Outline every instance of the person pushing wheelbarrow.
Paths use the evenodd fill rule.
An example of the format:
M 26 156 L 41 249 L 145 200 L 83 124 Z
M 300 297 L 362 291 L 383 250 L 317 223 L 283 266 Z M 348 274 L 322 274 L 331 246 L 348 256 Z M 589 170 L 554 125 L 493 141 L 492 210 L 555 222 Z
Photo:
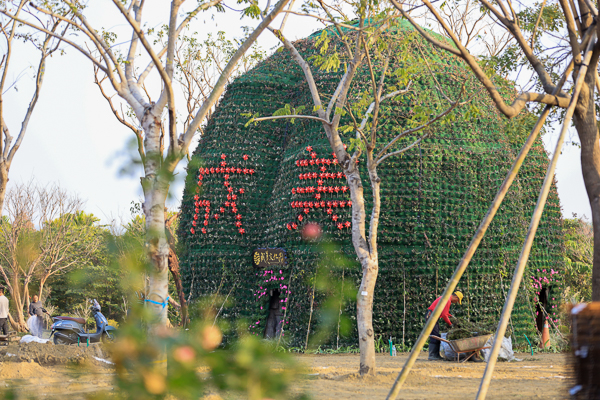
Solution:
M 449 312 L 450 306 L 455 303 L 462 304 L 463 294 L 457 291 L 452 294 L 451 298 L 444 307 L 440 317 L 444 320 L 449 327 L 453 325 L 448 317 L 452 316 Z M 441 342 L 438 340 L 430 337 L 429 342 L 429 355 L 428 360 L 433 361 L 439 361 L 444 359 L 440 355 L 440 346 Z M 441 298 L 441 295 L 428 307 L 426 318 L 428 320 Z M 435 325 L 430 335 L 440 336 L 439 327 L 439 319 Z

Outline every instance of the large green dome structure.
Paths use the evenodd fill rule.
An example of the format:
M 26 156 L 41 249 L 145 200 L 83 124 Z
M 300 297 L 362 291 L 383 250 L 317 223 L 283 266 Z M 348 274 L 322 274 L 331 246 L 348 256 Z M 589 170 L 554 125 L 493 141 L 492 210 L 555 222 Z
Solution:
M 358 287 L 362 274 L 352 246 L 349 226 L 351 207 L 347 185 L 319 122 L 306 120 L 264 122 L 247 126 L 245 113 L 270 115 L 285 104 L 311 105 L 311 98 L 302 72 L 284 49 L 276 53 L 231 83 L 205 130 L 188 168 L 179 227 L 181 272 L 186 296 L 199 300 L 209 298 L 218 310 L 227 298 L 217 318 L 229 320 L 246 318 L 251 333 L 261 336 L 273 328 L 269 314 L 277 311 L 288 344 L 302 347 L 318 327 L 320 311 L 325 295 L 314 291 L 311 279 L 315 277 L 323 254 L 320 245 L 302 240 L 300 230 L 305 223 L 318 222 L 326 235 L 351 262 L 333 273 L 346 284 Z M 524 141 L 531 115 L 511 123 L 502 118 L 483 91 L 474 100 L 481 113 L 470 120 L 460 119 L 437 128 L 436 132 L 399 157 L 390 158 L 380 166 L 382 209 L 379 231 L 379 274 L 374 299 L 373 322 L 376 334 L 410 346 L 421 330 L 428 305 L 440 295 Z M 499 317 L 549 159 L 539 139 L 532 150 L 459 285 L 466 298 L 461 308 L 454 306 L 452 314 L 475 321 Z M 534 332 L 542 317 L 536 301 L 541 300 L 552 318 L 557 318 L 558 293 L 563 265 L 562 218 L 556 187 L 552 188 L 533 248 L 526 275 L 511 320 L 517 341 Z M 432 48 L 417 36 L 413 38 L 432 60 L 431 68 L 444 89 L 456 95 L 460 88 L 448 78 L 451 74 L 467 76 L 469 72 L 456 59 Z M 411 99 L 398 99 L 391 105 L 393 124 L 402 124 L 402 116 L 411 110 Z M 313 69 L 320 86 L 334 88 L 342 73 Z M 294 43 L 305 59 L 317 51 L 313 45 L 319 33 Z M 329 345 L 356 344 L 356 326 L 347 337 L 330 341 Z M 356 307 L 352 301 L 339 311 L 355 322 Z M 367 85 L 367 71 L 360 72 L 354 86 Z M 384 139 L 390 136 L 392 122 L 379 128 Z M 411 35 L 412 27 L 402 24 L 396 35 Z M 421 80 L 414 82 L 416 92 L 429 82 Z M 511 97 L 512 89 L 505 84 L 504 94 Z M 253 253 L 265 247 L 278 250 Z M 366 189 L 367 204 L 371 197 Z

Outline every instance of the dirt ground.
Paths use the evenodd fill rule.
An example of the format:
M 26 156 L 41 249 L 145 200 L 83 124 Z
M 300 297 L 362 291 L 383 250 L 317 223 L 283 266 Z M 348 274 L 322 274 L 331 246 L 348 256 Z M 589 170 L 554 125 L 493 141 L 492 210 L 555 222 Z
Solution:
M 108 359 L 100 346 L 82 347 L 32 343 L 28 344 L 14 344 L 0 349 L 0 389 L 10 387 L 16 389 L 17 398 L 59 398 L 69 393 L 69 399 L 82 399 L 99 392 L 112 393 L 114 375 L 111 365 L 95 358 Z M 408 355 L 400 354 L 397 358 L 383 354 L 377 356 L 378 375 L 362 379 L 356 373 L 360 358 L 355 354 L 335 355 L 299 355 L 298 359 L 306 368 L 307 374 L 294 384 L 293 394 L 307 392 L 314 400 L 337 399 L 384 399 Z M 568 398 L 567 389 L 572 386 L 566 354 L 518 354 L 523 361 L 497 364 L 488 399 L 563 399 Z M 470 399 L 474 398 L 485 367 L 485 363 L 428 362 L 424 352 L 415 365 L 401 393 L 401 399 Z
M 296 393 L 307 390 L 314 399 L 385 399 L 391 387 L 408 356 L 402 353 L 397 357 L 381 354 L 377 356 L 378 373 L 375 377 L 362 378 L 356 373 L 359 362 L 359 355 L 351 355 L 303 355 L 298 358 L 309 367 L 311 375 L 297 386 Z M 567 390 L 572 386 L 570 382 L 571 377 L 568 367 L 566 354 L 551 354 L 546 353 L 533 355 L 527 354 L 516 354 L 517 358 L 524 359 L 520 362 L 497 362 L 487 399 L 565 399 L 569 397 Z M 485 368 L 485 363 L 459 363 L 445 361 L 433 362 L 427 361 L 427 353 L 423 353 L 416 362 L 401 392 L 400 399 L 474 399 Z
M 0 348 L 0 360 L 14 362 L 34 362 L 40 365 L 73 364 L 84 364 L 89 363 L 93 364 L 102 363 L 99 359 L 104 359 L 108 358 L 108 354 L 101 344 L 90 344 L 90 347 L 84 345 L 80 346 L 72 345 L 74 346 L 55 345 L 51 342 L 43 344 L 34 342 L 30 343 L 17 343 L 12 343 L 8 346 Z
M 111 365 L 105 361 L 109 357 L 101 345 L 92 345 L 84 347 L 34 343 L 12 343 L 8 346 L 0 348 L 0 389 L 13 389 L 18 399 L 41 398 L 55 398 L 64 397 L 65 393 L 69 393 L 69 398 L 84 399 L 87 395 L 101 391 L 110 391 L 112 387 L 114 376 Z

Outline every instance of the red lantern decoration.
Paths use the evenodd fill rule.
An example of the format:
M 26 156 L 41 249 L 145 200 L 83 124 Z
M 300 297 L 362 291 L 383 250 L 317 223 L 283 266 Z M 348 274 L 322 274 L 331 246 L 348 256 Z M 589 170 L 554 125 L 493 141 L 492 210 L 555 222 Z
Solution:
M 194 228 L 191 228 L 190 231 L 192 234 L 195 234 L 195 232 Z

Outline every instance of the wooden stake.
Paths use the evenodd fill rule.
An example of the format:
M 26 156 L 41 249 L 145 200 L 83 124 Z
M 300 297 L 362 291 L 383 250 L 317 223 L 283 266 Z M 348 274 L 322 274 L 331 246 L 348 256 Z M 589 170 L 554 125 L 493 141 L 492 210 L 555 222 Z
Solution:
M 504 198 L 515 178 L 525 158 L 533 145 L 551 110 L 551 106 L 546 106 L 544 109 L 537 122 L 507 174 L 505 179 L 498 191 L 495 198 L 486 214 L 449 282 L 431 316 L 428 320 L 414 346 L 404 366 L 393 385 L 387 397 L 387 400 L 396 400 L 400 390 L 426 341 L 431 333 L 435 324 L 438 320 L 446 303 L 447 303 L 485 234 Z M 573 67 L 573 61 L 571 61 L 563 75 L 553 94 L 559 93 L 566 79 Z
M 476 399 L 481 400 L 485 399 L 489 386 L 498 355 L 506 329 L 514 304 L 533 242 L 551 185 L 553 181 L 555 168 L 573 115 L 577 104 L 579 95 L 582 87 L 595 43 L 596 32 L 595 31 L 587 47 L 584 59 L 581 66 L 575 85 L 569 106 L 567 109 L 562 128 L 539 196 L 531 221 L 529 228 L 515 271 L 509 292 L 504 307 L 494 341 L 489 359 L 479 389 Z

